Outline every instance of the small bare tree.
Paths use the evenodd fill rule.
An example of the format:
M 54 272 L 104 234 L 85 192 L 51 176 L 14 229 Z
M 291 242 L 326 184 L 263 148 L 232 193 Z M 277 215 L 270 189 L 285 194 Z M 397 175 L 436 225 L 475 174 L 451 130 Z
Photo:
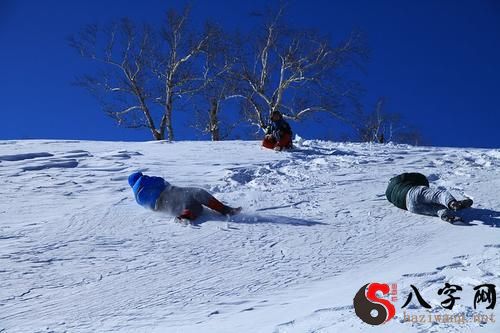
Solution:
M 380 97 L 377 101 L 374 111 L 368 114 L 361 113 L 355 125 L 359 138 L 363 142 L 372 142 L 381 143 L 390 142 L 405 143 L 417 145 L 423 141 L 419 131 L 405 124 L 400 114 L 396 113 L 389 113 L 384 110 L 385 104 L 385 97 Z
M 151 68 L 152 40 L 153 36 L 150 26 L 144 25 L 139 28 L 128 19 L 124 19 L 101 28 L 96 25 L 88 25 L 80 33 L 69 38 L 69 44 L 78 51 L 81 56 L 94 60 L 101 65 L 94 75 L 85 75 L 77 79 L 77 84 L 87 89 L 98 98 L 107 114 L 117 121 L 118 125 L 134 128 L 146 127 L 150 130 L 154 138 L 158 140 L 163 139 L 163 134 L 154 121 L 152 109 L 154 100 L 152 95 Z
M 289 119 L 300 120 L 312 113 L 323 112 L 338 118 L 343 118 L 342 109 L 345 100 L 354 96 L 355 92 L 353 88 L 343 76 L 342 69 L 349 63 L 356 63 L 366 55 L 366 49 L 363 43 L 361 34 L 353 33 L 345 40 L 333 47 L 329 39 L 312 31 L 292 29 L 283 24 L 284 8 L 283 5 L 265 26 L 261 34 L 256 34 L 255 48 L 248 53 L 247 42 L 240 45 L 241 51 L 239 69 L 239 78 L 245 84 L 239 95 L 244 98 L 247 117 L 252 124 L 264 129 L 269 115 L 274 111 L 280 111 Z
M 374 112 L 368 115 L 363 115 L 358 127 L 358 131 L 360 138 L 363 142 L 373 142 L 384 143 L 386 139 L 390 141 L 392 138 L 392 133 L 391 128 L 387 129 L 386 126 L 388 122 L 392 123 L 396 120 L 393 115 L 391 118 L 394 118 L 390 120 L 388 115 L 383 112 L 384 98 L 380 97 L 377 101 Z M 386 130 L 389 130 L 389 137 L 386 138 Z

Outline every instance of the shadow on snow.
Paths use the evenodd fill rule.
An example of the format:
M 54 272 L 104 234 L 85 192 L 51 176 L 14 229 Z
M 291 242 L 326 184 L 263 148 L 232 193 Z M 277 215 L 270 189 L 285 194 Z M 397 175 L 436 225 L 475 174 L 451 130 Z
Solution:
M 456 225 L 469 226 L 474 226 L 478 225 L 470 223 L 477 221 L 482 222 L 482 224 L 487 225 L 494 227 L 500 227 L 500 212 L 488 209 L 473 208 L 469 208 L 459 213 L 465 222 L 461 224 Z
M 195 225 L 199 225 L 209 221 L 213 221 L 230 222 L 240 224 L 279 224 L 286 225 L 303 226 L 322 225 L 326 225 L 326 223 L 301 219 L 278 215 L 264 215 L 252 213 L 241 213 L 237 215 L 229 217 L 226 217 L 211 211 L 205 209 L 203 214 L 197 219 L 194 222 Z

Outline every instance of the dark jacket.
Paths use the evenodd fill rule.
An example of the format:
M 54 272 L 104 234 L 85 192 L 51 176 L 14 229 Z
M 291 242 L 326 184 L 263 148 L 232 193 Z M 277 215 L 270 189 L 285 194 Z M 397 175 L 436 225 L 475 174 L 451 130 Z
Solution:
M 282 136 L 285 134 L 289 134 L 291 138 L 292 136 L 292 131 L 290 125 L 282 118 L 277 121 L 271 121 L 268 127 L 267 126 L 266 134 L 271 134 L 276 141 L 280 141 Z
M 130 185 L 134 193 L 137 203 L 147 208 L 154 210 L 156 209 L 156 203 L 161 194 L 170 184 L 160 177 L 152 177 L 144 175 L 139 172 L 137 172 L 130 175 L 128 179 Z
M 419 186 L 429 186 L 429 183 L 427 179 L 423 174 L 417 173 L 404 173 L 390 179 L 390 181 L 386 191 L 386 196 L 388 201 L 392 203 L 399 208 L 407 210 L 406 203 L 406 197 L 408 192 L 412 187 Z

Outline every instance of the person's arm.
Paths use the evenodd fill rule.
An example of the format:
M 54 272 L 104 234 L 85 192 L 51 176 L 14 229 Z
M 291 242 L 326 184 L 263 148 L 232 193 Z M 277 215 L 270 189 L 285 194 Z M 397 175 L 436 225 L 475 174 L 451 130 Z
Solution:
M 281 132 L 281 123 L 275 123 L 273 130 L 273 138 L 277 141 L 279 141 L 281 137 L 282 133 Z
M 265 139 L 269 140 L 273 139 L 273 128 L 272 123 L 269 123 L 267 127 L 266 128 L 265 135 Z

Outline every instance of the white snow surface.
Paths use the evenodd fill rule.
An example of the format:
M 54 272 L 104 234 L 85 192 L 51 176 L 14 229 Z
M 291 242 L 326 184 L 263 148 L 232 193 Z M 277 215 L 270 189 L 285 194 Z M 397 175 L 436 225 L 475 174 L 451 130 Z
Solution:
M 495 323 L 404 323 L 402 307 L 412 283 L 433 307 L 428 311 L 417 304 L 408 310 L 417 313 L 473 313 L 473 286 L 492 282 L 500 290 L 500 150 L 422 147 L 344 143 L 305 140 L 292 152 L 279 153 L 261 148 L 258 141 L 199 142 L 114 142 L 28 140 L 0 142 L 0 332 L 500 332 L 498 304 L 494 310 L 476 311 L 497 316 Z M 134 170 L 163 177 L 174 185 L 203 187 L 228 204 L 243 207 L 243 213 L 229 219 L 207 210 L 195 225 L 187 226 L 174 222 L 172 217 L 144 209 L 135 203 L 127 178 Z M 419 216 L 396 208 L 386 201 L 384 194 L 389 177 L 412 170 L 428 175 L 432 186 L 448 188 L 457 198 L 473 196 L 476 208 L 463 211 L 467 224 L 453 225 L 433 217 Z M 369 282 L 397 283 L 399 291 L 395 318 L 381 326 L 366 325 L 354 314 L 353 297 L 360 287 Z M 437 290 L 447 283 L 461 285 L 464 290 L 452 311 L 441 309 Z

